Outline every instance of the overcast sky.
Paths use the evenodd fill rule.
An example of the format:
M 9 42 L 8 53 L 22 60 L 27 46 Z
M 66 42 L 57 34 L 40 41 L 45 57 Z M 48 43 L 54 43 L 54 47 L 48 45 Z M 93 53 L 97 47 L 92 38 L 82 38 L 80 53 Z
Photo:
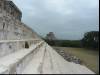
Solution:
M 49 32 L 54 32 L 57 38 L 67 39 L 74 40 L 81 39 L 83 37 L 84 33 L 90 31 L 99 30 L 99 0 L 13 0 L 13 1 L 19 8 L 22 12 L 23 14 L 22 21 L 34 30 L 39 34 L 43 36 L 44 36 Z

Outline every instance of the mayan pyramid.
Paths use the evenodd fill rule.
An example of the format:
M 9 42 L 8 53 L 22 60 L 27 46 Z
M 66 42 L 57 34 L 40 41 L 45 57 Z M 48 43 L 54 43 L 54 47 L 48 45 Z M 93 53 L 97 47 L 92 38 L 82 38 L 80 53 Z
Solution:
M 77 64 L 70 62 L 67 61 L 61 56 L 51 47 L 37 35 L 37 33 L 30 28 L 28 26 L 21 22 L 22 14 L 22 13 L 12 1 L 8 0 L 0 0 L 0 74 L 94 74 L 94 72 L 93 72 L 83 65 Z

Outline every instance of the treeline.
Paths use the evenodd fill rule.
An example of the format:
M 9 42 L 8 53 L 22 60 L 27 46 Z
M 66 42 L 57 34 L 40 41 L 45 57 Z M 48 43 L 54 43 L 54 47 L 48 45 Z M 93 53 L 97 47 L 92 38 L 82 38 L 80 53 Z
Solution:
M 84 38 L 80 41 L 82 41 L 82 46 L 86 48 L 92 48 L 99 49 L 99 31 L 90 31 L 92 32 L 88 32 L 84 34 Z
M 83 47 L 86 48 L 99 49 L 99 31 L 90 31 L 92 32 L 88 32 L 84 34 L 84 38 L 83 38 L 80 40 L 52 40 L 44 39 L 49 45 L 54 46 L 67 47 L 81 47 L 79 48 Z
M 81 41 L 79 40 L 50 40 L 44 39 L 49 45 L 54 46 L 67 47 L 82 47 Z

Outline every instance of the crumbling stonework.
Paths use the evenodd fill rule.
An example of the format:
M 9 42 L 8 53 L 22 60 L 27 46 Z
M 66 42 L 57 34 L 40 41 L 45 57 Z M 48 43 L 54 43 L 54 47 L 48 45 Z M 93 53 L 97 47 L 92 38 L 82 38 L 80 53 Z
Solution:
M 63 50 L 56 48 L 54 49 L 66 60 L 70 62 L 73 62 L 77 64 L 83 64 L 83 61 L 75 56 L 67 52 L 67 53 Z
M 16 19 L 16 16 L 12 15 L 11 14 L 11 13 L 6 10 L 4 10 L 4 7 L 7 6 L 3 4 L 5 4 L 5 0 L 0 0 L 0 40 L 12 40 L 23 39 L 27 39 L 31 38 L 29 39 L 33 38 L 37 38 L 37 36 L 35 32 L 34 33 L 32 29 L 28 27 L 18 19 Z M 16 10 L 18 10 L 17 8 Z
M 21 49 L 24 48 L 25 44 L 26 41 L 25 40 L 27 40 L 30 46 L 31 45 L 29 39 L 32 43 L 33 41 L 31 39 L 39 39 L 36 33 L 30 28 L 23 23 L 21 22 L 21 17 L 20 16 L 22 15 L 21 12 L 15 5 L 12 1 L 2 0 L 0 0 L 0 57 L 1 57 L 3 56 L 11 53 Z M 8 42 L 4 42 L 5 40 L 9 40 Z M 12 8 L 10 5 L 11 3 L 13 6 Z M 17 16 L 20 17 L 20 18 L 16 18 Z M 19 40 L 23 40 L 24 41 L 17 41 Z M 13 41 L 14 40 L 16 41 Z
M 0 74 L 94 74 L 94 72 L 93 72 L 84 66 L 78 64 L 72 63 L 66 61 L 54 50 L 48 44 L 38 37 L 38 36 L 32 29 L 28 27 L 23 23 L 20 21 L 21 17 L 17 18 L 18 14 L 19 16 L 21 15 L 16 6 L 14 6 L 18 13 L 16 17 L 16 12 L 15 10 L 13 14 L 12 11 L 12 9 L 6 10 L 5 7 L 5 1 L 8 1 L 6 0 L 0 0 Z M 10 11 L 10 12 L 7 11 L 11 10 Z M 13 3 L 12 5 L 14 5 Z

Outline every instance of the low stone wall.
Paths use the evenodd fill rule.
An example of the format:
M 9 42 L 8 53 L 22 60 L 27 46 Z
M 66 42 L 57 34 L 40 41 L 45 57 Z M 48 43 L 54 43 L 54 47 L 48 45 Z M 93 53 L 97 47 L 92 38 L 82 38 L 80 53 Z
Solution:
M 22 56 L 24 57 L 19 59 L 19 61 L 17 58 L 17 62 L 10 65 L 8 65 L 10 66 L 6 68 L 6 65 L 5 67 L 6 69 L 1 73 L 0 74 L 21 74 L 21 73 L 23 70 L 27 65 L 32 58 L 33 58 L 34 54 L 35 54 L 39 51 L 42 46 L 43 48 L 44 42 L 41 42 L 38 44 L 37 45 L 32 51 L 31 49 L 31 52 L 24 56 Z M 28 49 L 27 48 L 27 50 L 28 50 Z
M 0 41 L 0 58 L 3 56 L 7 55 L 14 52 L 19 51 L 17 50 L 28 48 L 24 46 L 26 46 L 26 45 L 30 47 L 30 46 L 34 44 L 34 45 L 40 42 L 40 40 L 14 40 L 16 41 L 13 40 L 9 41 L 11 40 L 7 41 Z
M 83 62 L 83 61 L 77 57 L 67 52 L 67 54 L 64 50 L 60 50 L 59 48 L 54 48 L 56 52 L 57 52 L 66 60 L 70 62 L 73 62 L 77 64 L 81 64 L 82 66 Z

